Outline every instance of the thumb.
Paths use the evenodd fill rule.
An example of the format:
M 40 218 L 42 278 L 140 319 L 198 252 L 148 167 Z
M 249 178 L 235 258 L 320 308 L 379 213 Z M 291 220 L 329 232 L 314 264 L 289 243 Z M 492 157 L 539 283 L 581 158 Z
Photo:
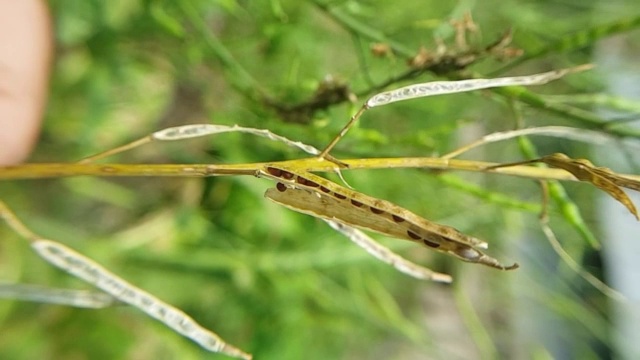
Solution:
M 0 165 L 21 162 L 27 157 L 36 140 L 46 100 L 52 49 L 51 23 L 45 1 L 37 0 L 0 0 Z

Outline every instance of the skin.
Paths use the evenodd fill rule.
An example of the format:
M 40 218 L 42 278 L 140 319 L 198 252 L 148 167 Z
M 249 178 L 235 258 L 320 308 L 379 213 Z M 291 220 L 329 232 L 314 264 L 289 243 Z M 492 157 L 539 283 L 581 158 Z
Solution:
M 49 74 L 52 55 L 52 29 L 50 17 L 45 1 L 37 0 L 0 0 L 0 165 L 9 165 L 24 161 L 35 144 L 46 102 Z

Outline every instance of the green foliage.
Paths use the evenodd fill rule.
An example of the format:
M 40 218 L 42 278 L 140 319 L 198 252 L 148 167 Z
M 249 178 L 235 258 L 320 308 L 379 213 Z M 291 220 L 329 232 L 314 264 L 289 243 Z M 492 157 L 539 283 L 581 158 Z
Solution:
M 183 310 L 227 341 L 263 359 L 375 359 L 513 357 L 553 358 L 553 351 L 514 335 L 525 306 L 556 316 L 573 359 L 611 348 L 606 298 L 560 262 L 536 226 L 539 192 L 525 180 L 397 170 L 346 173 L 347 181 L 360 191 L 398 203 L 434 221 L 456 226 L 462 231 L 487 240 L 497 258 L 518 260 L 524 267 L 511 274 L 460 263 L 395 240 L 381 240 L 404 255 L 437 271 L 454 273 L 456 289 L 410 279 L 375 260 L 317 220 L 280 208 L 262 198 L 268 184 L 253 178 L 172 179 L 165 178 L 111 179 L 59 179 L 0 183 L 0 196 L 38 233 L 60 241 L 96 259 L 117 274 Z M 435 33 L 452 49 L 456 35 L 449 21 L 470 11 L 482 31 L 469 46 L 487 46 L 509 27 L 515 29 L 513 46 L 525 50 L 525 59 L 513 73 L 526 74 L 591 62 L 591 52 L 597 41 L 639 28 L 638 17 L 628 18 L 635 1 L 569 3 L 543 1 L 515 2 L 370 1 L 272 0 L 266 1 L 156 0 L 84 1 L 52 0 L 57 50 L 47 114 L 34 162 L 66 162 L 105 150 L 168 126 L 201 122 L 259 127 L 323 148 L 346 122 L 355 106 L 342 99 L 315 108 L 307 106 L 322 90 L 346 88 L 360 96 L 356 106 L 383 85 L 398 86 L 435 79 L 433 69 L 413 72 L 405 63 L 423 47 L 435 52 Z M 340 158 L 424 155 L 446 152 L 490 132 L 515 128 L 516 121 L 503 98 L 526 104 L 523 125 L 568 124 L 638 138 L 640 133 L 624 125 L 608 128 L 588 104 L 533 93 L 593 94 L 602 87 L 595 75 L 581 74 L 543 88 L 454 95 L 405 102 L 369 111 L 332 153 Z M 0 313 L 0 358 L 137 358 L 219 359 L 136 311 L 122 306 L 93 311 L 1 300 Z M 188 163 L 224 163 L 278 160 L 303 156 L 280 145 L 252 137 L 230 134 L 202 140 L 144 147 L 108 160 L 113 162 Z M 0 240 L 0 280 L 44 284 L 54 287 L 82 288 L 81 283 L 44 264 L 3 227 Z M 571 254 L 580 258 L 590 247 L 576 233 L 591 239 L 593 189 L 571 202 L 577 186 L 570 188 L 550 214 L 561 238 L 572 244 Z M 510 65 L 483 55 L 470 67 L 442 76 L 501 75 Z M 492 145 L 472 156 L 491 161 L 518 161 L 516 143 Z M 560 140 L 538 146 L 539 153 L 585 151 Z M 575 203 L 584 212 L 576 231 L 563 215 Z M 395 52 L 375 58 L 369 49 L 375 43 L 387 43 Z M 626 104 L 628 99 L 601 94 L 601 104 Z

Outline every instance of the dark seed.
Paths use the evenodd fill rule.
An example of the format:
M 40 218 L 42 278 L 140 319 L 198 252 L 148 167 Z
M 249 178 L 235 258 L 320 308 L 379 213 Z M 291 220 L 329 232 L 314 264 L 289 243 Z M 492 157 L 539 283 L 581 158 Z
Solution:
M 384 210 L 379 209 L 372 207 L 370 207 L 370 211 L 375 214 L 381 214 L 385 212 Z
M 432 242 L 426 239 L 423 239 L 423 243 L 428 246 L 433 248 L 437 248 L 441 245 L 440 244 Z
M 286 179 L 293 179 L 294 175 L 294 174 L 291 173 L 286 171 L 282 170 L 282 177 Z
M 306 180 L 306 185 L 310 187 L 319 187 L 319 184 L 314 182 L 307 179 Z
M 275 168 L 271 167 L 267 167 L 267 172 L 272 175 L 276 177 L 280 177 L 282 174 L 282 170 Z
M 395 222 L 400 223 L 405 221 L 405 219 L 403 219 L 403 218 L 396 215 L 392 215 L 392 218 Z

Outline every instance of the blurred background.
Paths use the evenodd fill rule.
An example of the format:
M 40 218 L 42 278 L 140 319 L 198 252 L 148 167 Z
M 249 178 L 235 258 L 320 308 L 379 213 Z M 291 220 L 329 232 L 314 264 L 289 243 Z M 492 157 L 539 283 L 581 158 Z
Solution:
M 632 359 L 640 356 L 637 266 L 639 224 L 620 204 L 606 200 L 591 184 L 565 183 L 549 204 L 550 224 L 567 252 L 589 273 L 622 292 L 629 300 L 620 303 L 596 289 L 558 256 L 538 225 L 542 190 L 536 181 L 493 175 L 396 169 L 345 172 L 345 179 L 357 190 L 399 204 L 428 219 L 454 227 L 490 243 L 489 253 L 505 263 L 520 262 L 520 270 L 505 272 L 462 262 L 395 239 L 376 238 L 412 261 L 455 276 L 452 286 L 415 280 L 374 259 L 320 221 L 277 206 L 262 198 L 270 182 L 250 177 L 191 178 L 73 178 L 0 182 L 0 195 L 33 230 L 88 255 L 128 281 L 189 313 L 195 320 L 259 359 Z M 165 127 L 194 123 L 236 124 L 265 129 L 321 148 L 327 144 L 364 100 L 375 92 L 412 83 L 468 76 L 492 77 L 529 74 L 594 62 L 597 69 L 538 87 L 518 99 L 487 91 L 408 101 L 370 110 L 332 153 L 340 158 L 438 156 L 495 131 L 546 125 L 560 125 L 591 129 L 637 141 L 639 87 L 640 15 L 635 0 L 583 1 L 322 1 L 147 0 L 87 1 L 51 0 L 50 6 L 55 25 L 56 53 L 46 120 L 32 162 L 69 162 L 123 144 Z M 0 303 L 0 359 L 220 359 L 135 309 L 122 306 L 91 310 L 2 299 Z M 112 163 L 237 163 L 293 159 L 305 156 L 292 148 L 248 135 L 226 134 L 210 138 L 146 146 L 108 159 Z M 535 137 L 492 144 L 465 154 L 463 158 L 500 162 L 524 160 L 533 147 L 542 155 L 560 152 L 626 173 L 640 173 L 637 154 L 622 145 L 596 146 L 556 138 Z M 79 289 L 91 287 L 41 261 L 22 240 L 4 226 L 0 228 L 0 281 Z M 601 242 L 602 252 L 591 246 L 589 239 Z M 466 42 L 455 35 L 467 28 Z

